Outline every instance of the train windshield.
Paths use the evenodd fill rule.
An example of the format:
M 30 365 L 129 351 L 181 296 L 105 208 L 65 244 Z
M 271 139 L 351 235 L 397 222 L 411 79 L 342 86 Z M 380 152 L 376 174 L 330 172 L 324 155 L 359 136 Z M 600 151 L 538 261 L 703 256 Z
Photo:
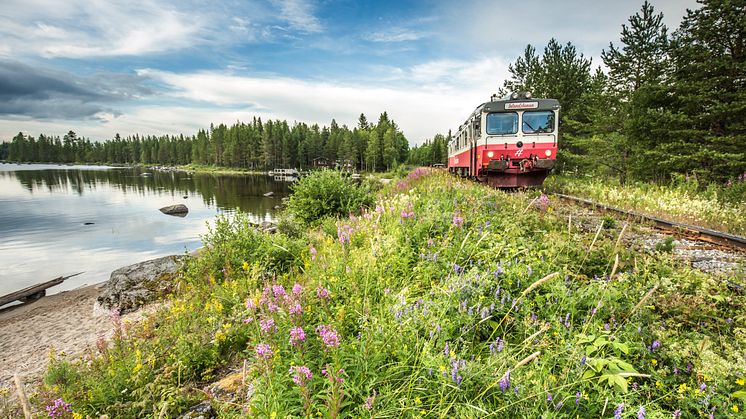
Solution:
M 513 112 L 508 113 L 488 113 L 486 120 L 486 131 L 488 135 L 504 135 L 517 133 L 518 129 L 518 114 Z
M 524 134 L 545 133 L 550 133 L 554 131 L 555 114 L 551 111 L 525 111 L 522 116 L 523 121 L 522 126 L 522 130 Z

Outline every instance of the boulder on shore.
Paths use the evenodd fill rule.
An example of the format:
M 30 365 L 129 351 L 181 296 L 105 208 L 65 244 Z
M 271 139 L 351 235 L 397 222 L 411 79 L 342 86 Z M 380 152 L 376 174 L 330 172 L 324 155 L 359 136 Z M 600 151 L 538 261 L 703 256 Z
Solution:
M 176 204 L 160 208 L 161 212 L 168 215 L 180 215 L 182 216 L 187 214 L 189 210 L 187 206 L 183 204 Z
M 130 312 L 135 310 L 159 296 L 171 291 L 174 285 L 174 279 L 188 256 L 172 255 L 127 266 L 113 271 L 109 280 L 103 286 L 103 291 L 97 299 L 96 306 L 97 311 L 103 310 L 110 311 L 114 309 L 122 313 Z

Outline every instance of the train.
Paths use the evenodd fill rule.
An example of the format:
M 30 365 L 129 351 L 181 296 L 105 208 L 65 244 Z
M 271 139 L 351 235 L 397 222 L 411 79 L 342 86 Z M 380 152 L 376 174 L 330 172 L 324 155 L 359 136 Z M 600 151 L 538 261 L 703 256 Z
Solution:
M 451 173 L 475 179 L 497 188 L 539 187 L 556 164 L 559 130 L 560 104 L 558 100 L 533 98 L 530 92 L 514 92 L 502 98 L 493 95 L 489 101 L 479 105 L 459 128 L 457 133 L 448 144 L 448 157 L 447 168 Z

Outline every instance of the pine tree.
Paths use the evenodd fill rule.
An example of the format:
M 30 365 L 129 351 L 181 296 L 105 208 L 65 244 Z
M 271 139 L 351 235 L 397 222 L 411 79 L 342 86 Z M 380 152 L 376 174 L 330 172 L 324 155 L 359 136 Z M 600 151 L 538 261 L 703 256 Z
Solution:
M 623 46 L 619 49 L 610 42 L 608 50 L 603 50 L 601 55 L 605 65 L 609 68 L 609 76 L 613 85 L 622 95 L 624 99 L 629 99 L 630 94 L 637 90 L 644 84 L 660 82 L 664 78 L 669 44 L 666 27 L 663 23 L 663 13 L 655 14 L 654 7 L 646 0 L 642 6 L 641 11 L 628 18 L 629 26 L 623 24 L 620 41 Z

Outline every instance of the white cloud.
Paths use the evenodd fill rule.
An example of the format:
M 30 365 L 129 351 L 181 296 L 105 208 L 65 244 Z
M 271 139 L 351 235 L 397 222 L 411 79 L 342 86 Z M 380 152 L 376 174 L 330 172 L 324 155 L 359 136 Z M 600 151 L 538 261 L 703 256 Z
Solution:
M 394 30 L 375 32 L 366 36 L 365 39 L 375 42 L 396 42 L 415 41 L 423 38 L 427 35 L 424 33 L 406 29 L 394 29 Z
M 0 34 L 4 39 L 4 48 L 20 55 L 35 54 L 50 58 L 55 57 L 78 58 L 105 56 L 123 56 L 156 53 L 189 47 L 202 41 L 198 36 L 201 29 L 200 20 L 169 6 L 149 0 L 126 2 L 104 2 L 93 0 L 73 0 L 62 3 L 42 0 L 8 0 L 0 17 Z
M 359 84 L 328 81 L 310 81 L 291 78 L 238 76 L 225 72 L 201 72 L 182 74 L 149 69 L 141 70 L 137 73 L 167 86 L 169 90 L 161 95 L 161 99 L 188 104 L 187 106 L 171 106 L 160 103 L 145 103 L 129 109 L 122 109 L 121 115 L 101 113 L 96 120 L 83 121 L 37 120 L 22 118 L 0 120 L 0 138 L 11 138 L 20 130 L 36 135 L 40 133 L 62 135 L 71 129 L 93 139 L 110 139 L 118 132 L 123 136 L 135 134 L 193 134 L 212 123 L 232 124 L 239 120 L 248 121 L 254 116 L 328 125 L 333 117 L 339 124 L 356 125 L 360 113 L 364 113 L 373 121 L 385 110 L 398 124 L 412 144 L 420 143 L 438 133 L 445 133 L 450 129 L 456 129 L 476 106 L 487 100 L 502 82 L 504 66 L 499 60 L 486 58 L 473 62 L 438 61 L 406 69 L 388 69 L 385 85 L 371 83 Z
M 274 0 L 273 3 L 280 8 L 281 16 L 293 29 L 308 33 L 316 33 L 320 32 L 324 29 L 318 19 L 314 16 L 312 5 L 306 0 Z

